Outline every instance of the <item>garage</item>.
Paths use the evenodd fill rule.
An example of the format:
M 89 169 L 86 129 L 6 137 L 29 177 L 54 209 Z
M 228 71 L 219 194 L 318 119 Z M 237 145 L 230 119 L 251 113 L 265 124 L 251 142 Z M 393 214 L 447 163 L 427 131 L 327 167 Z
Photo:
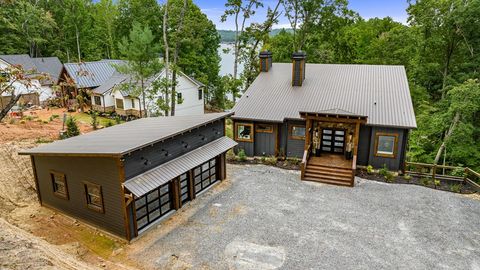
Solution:
M 215 158 L 206 162 L 199 166 L 194 169 L 195 189 L 195 193 L 197 194 L 203 191 L 213 184 L 217 181 L 216 172 L 217 167 L 216 166 L 216 160 Z
M 151 191 L 145 195 L 135 200 L 136 216 L 137 226 L 138 230 L 142 230 L 149 225 L 167 214 L 174 209 L 172 203 L 171 182 L 163 185 L 158 188 Z

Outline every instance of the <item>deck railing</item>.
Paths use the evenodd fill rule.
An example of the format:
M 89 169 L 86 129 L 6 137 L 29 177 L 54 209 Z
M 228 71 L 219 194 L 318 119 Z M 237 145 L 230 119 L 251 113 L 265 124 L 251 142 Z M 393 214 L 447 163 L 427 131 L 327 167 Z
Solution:
M 406 168 L 405 173 L 413 176 L 428 177 L 432 178 L 432 180 L 442 180 L 456 182 L 471 185 L 476 190 L 480 192 L 480 173 L 476 172 L 471 169 L 467 167 L 463 167 L 442 165 L 424 163 L 406 162 Z
M 356 171 L 357 155 L 355 155 L 357 154 L 353 155 L 352 164 L 352 179 L 351 182 L 353 187 Z
M 310 153 L 311 143 L 304 152 L 304 153 L 301 164 L 301 179 L 304 179 L 304 176 L 305 172 L 309 157 Z

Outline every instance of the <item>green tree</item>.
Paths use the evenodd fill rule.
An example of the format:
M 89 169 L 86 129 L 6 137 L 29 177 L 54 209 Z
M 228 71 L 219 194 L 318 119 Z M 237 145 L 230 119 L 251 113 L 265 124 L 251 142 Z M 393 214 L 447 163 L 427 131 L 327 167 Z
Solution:
M 148 79 L 160 72 L 162 66 L 159 60 L 159 54 L 160 48 L 154 41 L 154 37 L 152 32 L 148 26 L 143 27 L 138 23 L 134 23 L 133 27 L 128 38 L 124 37 L 118 45 L 120 54 L 126 58 L 127 62 L 125 65 L 120 65 L 116 66 L 117 70 L 122 73 L 127 74 L 132 78 L 131 82 L 127 86 L 128 92 L 129 90 L 133 96 L 142 96 L 143 109 L 147 111 L 146 100 L 146 83 Z M 148 115 L 144 114 L 144 118 Z
M 67 129 L 65 133 L 65 138 L 68 138 L 80 135 L 80 131 L 76 120 L 73 116 L 68 116 L 66 120 L 66 127 Z

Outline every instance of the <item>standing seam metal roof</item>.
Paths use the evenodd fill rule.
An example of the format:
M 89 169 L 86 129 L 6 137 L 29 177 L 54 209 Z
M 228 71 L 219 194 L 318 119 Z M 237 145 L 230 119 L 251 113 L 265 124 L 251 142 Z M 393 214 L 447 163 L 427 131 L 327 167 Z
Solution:
M 193 150 L 179 157 L 160 165 L 125 182 L 125 187 L 132 192 L 135 196 L 140 197 L 152 190 L 180 175 L 190 170 L 227 151 L 238 144 L 228 137 L 223 137 Z
M 34 70 L 40 73 L 46 73 L 51 77 L 48 79 L 42 80 L 42 84 L 48 84 L 57 83 L 61 74 L 63 66 L 59 59 L 56 57 L 44 57 L 32 58 L 26 54 L 19 55 L 0 55 L 0 59 L 1 59 L 12 65 L 21 65 L 24 70 Z
M 119 60 L 102 60 L 100 61 L 89 62 L 75 63 L 68 63 L 64 64 L 66 70 L 69 75 L 74 81 L 78 88 L 92 88 L 100 86 L 112 76 L 116 73 L 116 69 L 113 65 L 120 65 L 125 63 L 125 61 Z
M 181 116 L 159 117 L 144 118 L 132 121 L 95 131 L 82 135 L 41 145 L 37 147 L 19 152 L 19 154 L 34 155 L 38 154 L 51 155 L 74 155 L 103 156 L 107 155 L 116 156 L 120 156 L 136 150 L 159 141 L 164 140 L 217 120 L 230 116 L 233 113 L 212 113 L 210 114 Z
M 367 116 L 367 124 L 371 125 L 416 128 L 416 121 L 404 66 L 368 65 L 314 64 L 307 64 L 305 79 L 301 87 L 291 85 L 292 64 L 288 63 L 274 63 L 272 68 L 267 72 L 261 72 L 232 110 L 236 113 L 232 118 L 237 119 L 244 119 L 282 122 L 286 119 L 301 119 L 299 112 L 315 112 L 334 111 L 347 112 L 352 115 Z

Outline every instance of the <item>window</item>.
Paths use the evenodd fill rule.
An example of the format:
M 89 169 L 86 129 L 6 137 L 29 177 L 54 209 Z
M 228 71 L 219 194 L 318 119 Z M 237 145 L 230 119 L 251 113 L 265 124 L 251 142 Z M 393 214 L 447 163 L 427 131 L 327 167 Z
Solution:
M 137 225 L 139 230 L 143 229 L 163 216 L 173 210 L 173 207 L 171 195 L 171 182 L 169 182 L 149 192 L 145 195 L 136 199 L 135 201 Z
M 305 126 L 297 125 L 291 125 L 290 128 L 290 139 L 297 140 L 304 140 L 305 138 L 305 133 L 306 129 Z
M 64 174 L 52 171 L 50 173 L 52 184 L 54 195 L 61 198 L 68 200 L 69 198 L 68 189 L 66 179 Z
M 182 93 L 177 92 L 177 104 L 181 104 L 183 102 Z
M 273 131 L 273 125 L 267 124 L 256 124 L 256 132 L 267 133 L 272 133 Z
M 135 108 L 135 99 L 131 99 L 131 108 Z
M 214 158 L 193 169 L 194 177 L 195 193 L 197 194 L 204 190 L 210 186 L 217 181 L 216 172 L 216 158 Z
M 382 133 L 378 132 L 377 134 L 376 132 L 375 147 L 375 156 L 391 158 L 395 158 L 396 156 L 397 145 L 398 139 L 398 134 L 393 133 Z
M 101 186 L 93 183 L 88 182 L 84 182 L 84 188 L 86 203 L 88 208 L 95 211 L 103 213 L 104 211 L 103 201 L 102 190 Z
M 198 100 L 201 100 L 203 97 L 203 91 L 204 90 L 200 89 L 198 91 Z
M 237 141 L 252 142 L 253 142 L 253 124 L 249 123 L 235 123 L 235 138 Z
M 101 97 L 99 96 L 94 96 L 94 101 L 95 105 L 101 105 Z
M 116 107 L 120 109 L 124 109 L 124 106 L 123 99 L 116 99 Z

